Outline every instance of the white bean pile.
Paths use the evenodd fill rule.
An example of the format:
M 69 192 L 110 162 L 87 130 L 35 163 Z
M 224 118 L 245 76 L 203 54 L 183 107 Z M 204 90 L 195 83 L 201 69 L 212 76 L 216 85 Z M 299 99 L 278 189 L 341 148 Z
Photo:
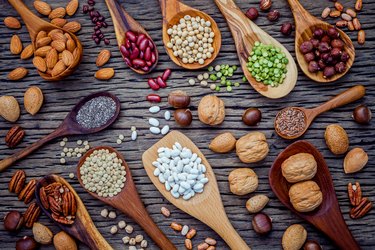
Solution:
M 177 141 L 172 148 L 162 147 L 158 149 L 158 159 L 151 164 L 155 167 L 154 176 L 158 177 L 160 182 L 163 183 L 167 191 L 170 191 L 173 197 L 178 198 L 182 196 L 183 200 L 188 200 L 196 195 L 196 193 L 202 193 L 204 190 L 204 185 L 208 182 L 208 178 L 205 176 L 206 170 L 206 166 L 202 163 L 202 159 L 195 153 L 185 147 L 183 148 Z

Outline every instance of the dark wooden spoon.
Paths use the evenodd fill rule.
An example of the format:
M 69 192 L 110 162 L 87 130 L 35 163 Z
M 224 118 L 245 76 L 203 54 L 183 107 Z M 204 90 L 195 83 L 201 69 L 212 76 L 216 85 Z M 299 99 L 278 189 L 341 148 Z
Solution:
M 322 154 L 311 144 L 306 141 L 297 141 L 289 146 L 282 152 L 278 156 L 274 162 L 269 172 L 269 182 L 273 191 L 278 198 L 288 209 L 313 225 L 325 234 L 341 249 L 346 249 L 355 250 L 360 249 L 358 244 L 353 237 L 346 224 L 339 206 L 330 172 Z M 308 153 L 313 155 L 317 163 L 317 172 L 315 176 L 312 180 L 318 184 L 323 194 L 323 201 L 321 205 L 312 212 L 304 213 L 296 211 L 291 203 L 288 195 L 289 189 L 292 184 L 288 183 L 282 174 L 281 165 L 287 158 L 298 153 Z
M 118 98 L 112 94 L 105 92 L 98 92 L 89 95 L 78 102 L 73 108 L 58 128 L 48 135 L 44 137 L 38 141 L 14 154 L 0 161 L 0 172 L 4 171 L 4 170 L 10 166 L 15 162 L 25 157 L 34 151 L 38 149 L 43 145 L 52 140 L 56 138 L 65 136 L 70 135 L 81 135 L 95 133 L 105 129 L 113 123 L 117 118 L 120 112 L 120 102 Z M 84 104 L 93 98 L 103 96 L 112 98 L 116 104 L 116 110 L 114 115 L 107 123 L 102 126 L 95 128 L 89 129 L 85 128 L 78 124 L 76 120 L 77 113 Z
M 46 215 L 60 227 L 64 231 L 77 239 L 88 246 L 92 249 L 102 250 L 103 249 L 109 250 L 113 249 L 103 237 L 97 229 L 94 224 L 91 218 L 82 201 L 71 185 L 63 178 L 57 175 L 52 174 L 44 177 L 37 183 L 35 191 L 36 200 L 38 204 Z M 70 191 L 74 194 L 77 204 L 77 210 L 76 217 L 72 225 L 67 225 L 60 223 L 56 222 L 51 216 L 50 211 L 44 208 L 42 204 L 40 199 L 39 192 L 40 188 L 48 185 L 55 182 L 58 182 L 63 184 L 70 189 Z
M 308 109 L 299 107 L 287 107 L 277 113 L 275 120 L 274 125 L 276 133 L 281 137 L 285 139 L 295 139 L 303 135 L 307 130 L 315 118 L 322 113 L 330 110 L 344 105 L 355 101 L 361 98 L 365 95 L 365 88 L 361 85 L 357 85 L 341 93 L 332 99 L 321 105 L 317 107 L 312 109 Z M 304 129 L 298 133 L 292 136 L 287 135 L 278 129 L 277 123 L 277 119 L 280 114 L 285 110 L 290 108 L 295 109 L 300 111 L 304 113 L 305 119 L 300 123 L 304 123 Z
M 136 32 L 140 34 L 145 34 L 148 38 L 153 44 L 155 49 L 156 56 L 156 60 L 154 64 L 150 67 L 148 71 L 142 71 L 144 70 L 134 68 L 129 66 L 133 71 L 139 74 L 146 74 L 151 72 L 156 66 L 158 62 L 158 52 L 157 47 L 150 35 L 147 32 L 140 24 L 131 17 L 119 3 L 117 0 L 105 0 L 106 3 L 111 15 L 116 35 L 117 42 L 119 47 L 124 44 L 125 40 L 125 32 L 130 31 Z
M 80 160 L 77 167 L 77 177 L 82 187 L 90 194 L 94 197 L 111 206 L 121 211 L 128 216 L 134 219 L 145 231 L 154 241 L 161 249 L 166 249 L 170 250 L 177 249 L 173 244 L 157 226 L 149 215 L 142 202 L 138 194 L 135 184 L 134 184 L 130 170 L 124 158 L 118 151 L 111 147 L 105 146 L 101 146 L 94 148 L 90 149 Z M 85 188 L 82 182 L 80 171 L 81 166 L 83 165 L 87 157 L 91 155 L 95 150 L 99 150 L 101 149 L 106 149 L 110 152 L 115 152 L 118 158 L 122 160 L 126 170 L 126 180 L 125 185 L 122 189 L 120 193 L 113 197 L 109 197 L 105 198 L 100 196 L 93 192 L 91 192 Z

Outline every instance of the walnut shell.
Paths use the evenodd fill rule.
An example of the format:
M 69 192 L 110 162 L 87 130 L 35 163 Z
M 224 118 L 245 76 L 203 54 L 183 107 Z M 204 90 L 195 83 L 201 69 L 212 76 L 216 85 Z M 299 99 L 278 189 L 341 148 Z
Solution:
M 260 161 L 264 159 L 267 155 L 269 151 L 268 142 L 267 144 L 266 138 L 264 134 L 260 132 L 251 132 L 244 136 L 239 139 L 236 144 L 236 152 L 240 160 L 245 163 L 252 163 Z
M 234 170 L 229 174 L 228 179 L 230 187 L 231 192 L 237 195 L 244 195 L 252 192 L 256 190 L 258 186 L 258 177 L 255 172 L 251 169 L 249 168 L 239 168 Z
M 210 144 L 209 147 L 211 150 L 217 153 L 226 153 L 234 149 L 235 148 L 236 140 L 232 133 L 228 132 L 220 134 L 213 139 Z
M 221 124 L 224 120 L 225 116 L 225 106 L 223 101 L 219 98 L 213 95 L 207 95 L 202 98 L 198 106 L 198 114 L 199 120 L 203 123 L 210 125 L 217 125 Z
M 349 151 L 345 157 L 344 162 L 344 170 L 346 174 L 350 173 L 354 173 L 359 171 L 367 164 L 368 160 L 368 156 L 366 152 L 361 148 L 353 148 L 353 149 Z
M 303 226 L 298 224 L 294 224 L 290 226 L 289 226 L 284 233 L 282 239 L 282 246 L 284 250 L 297 250 L 301 249 L 306 240 L 307 236 L 307 232 Z
M 290 183 L 294 183 L 306 180 L 312 179 L 315 175 L 317 171 L 317 163 L 313 155 L 306 153 L 299 153 L 291 156 L 283 162 L 281 166 L 282 174 L 286 180 Z
M 333 154 L 343 154 L 347 152 L 349 147 L 349 141 L 348 136 L 344 128 L 337 124 L 332 124 L 328 126 L 327 126 L 324 137 L 327 145 L 330 150 Z
M 308 212 L 312 211 L 316 208 L 322 203 L 323 197 L 322 193 L 319 186 L 318 186 L 316 182 L 312 181 L 303 181 L 305 182 L 300 182 L 293 185 L 290 187 L 289 192 L 290 201 L 295 209 L 300 212 Z

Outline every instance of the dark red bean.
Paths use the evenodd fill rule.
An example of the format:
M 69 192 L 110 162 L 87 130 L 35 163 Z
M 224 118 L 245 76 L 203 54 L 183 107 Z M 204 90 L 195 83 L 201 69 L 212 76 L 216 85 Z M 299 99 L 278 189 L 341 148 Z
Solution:
M 147 38 L 145 34 L 139 34 L 138 38 L 137 36 L 137 40 L 136 43 L 138 47 L 140 43 L 144 38 Z
M 151 57 L 151 48 L 149 47 L 147 47 L 144 54 L 144 58 L 146 61 L 150 61 Z
M 156 90 L 158 90 L 160 87 L 156 82 L 154 79 L 150 78 L 148 81 L 148 85 L 149 85 L 151 89 Z
M 152 51 L 155 47 L 154 44 L 151 40 L 150 40 L 149 39 L 149 43 L 148 48 L 149 46 Z
M 139 58 L 144 59 L 144 52 L 141 51 L 139 55 Z
M 163 72 L 161 79 L 162 77 L 162 80 L 166 82 L 171 74 L 171 70 L 169 68 L 167 69 Z
M 156 80 L 157 80 L 157 84 L 162 88 L 168 87 L 167 86 L 167 85 L 165 81 L 159 76 L 158 76 Z
M 96 24 L 97 21 L 98 23 L 98 18 L 97 17 L 93 17 L 92 19 L 92 23 Z
M 156 56 L 155 52 L 152 52 L 151 58 L 151 62 L 154 63 L 156 62 Z
M 105 29 L 106 28 L 108 27 L 108 24 L 105 22 L 103 22 L 102 25 Z
M 151 69 L 147 66 L 145 66 L 140 69 L 143 70 L 145 72 L 147 72 Z
M 146 62 L 144 60 L 137 58 L 136 58 L 132 60 L 132 63 L 133 65 L 138 67 L 141 68 L 145 66 L 146 66 Z
M 130 40 L 126 40 L 125 45 L 126 48 L 129 49 L 131 48 L 131 44 Z
M 132 60 L 138 58 L 139 54 L 139 49 L 138 48 L 134 48 L 130 56 L 131 61 Z
M 125 57 L 124 60 L 127 65 L 131 67 L 133 66 L 130 60 L 130 59 Z
M 124 45 L 121 45 L 120 47 L 120 51 L 123 56 L 125 57 L 129 57 L 130 55 L 129 51 L 128 51 Z
M 150 61 L 146 61 L 146 65 L 150 67 L 154 64 Z
M 131 46 L 132 50 L 136 48 L 140 49 L 136 46 L 136 44 L 135 43 L 131 43 Z
M 139 49 L 142 51 L 144 51 L 148 46 L 149 42 L 147 41 L 150 41 L 146 38 L 145 38 L 142 40 L 141 41 L 139 45 Z
M 98 25 L 94 27 L 94 29 L 95 31 L 100 29 L 100 27 Z
M 149 94 L 146 98 L 147 101 L 152 102 L 160 103 L 161 101 L 161 97 L 159 95 L 155 94 Z
M 96 44 L 99 44 L 100 43 L 100 39 L 99 38 L 95 38 L 94 40 Z
M 99 21 L 103 22 L 105 19 L 105 17 L 101 16 L 97 19 L 99 19 Z
M 133 42 L 136 42 L 137 40 L 137 38 L 135 34 L 131 31 L 127 31 L 125 34 L 128 39 Z
M 104 43 L 107 45 L 111 44 L 110 43 L 110 41 L 107 37 L 105 40 L 104 38 Z
M 87 14 L 89 10 L 89 6 L 87 5 L 83 5 L 82 10 L 83 13 L 86 14 Z
M 101 39 L 105 38 L 104 37 L 104 34 L 101 33 L 97 36 Z

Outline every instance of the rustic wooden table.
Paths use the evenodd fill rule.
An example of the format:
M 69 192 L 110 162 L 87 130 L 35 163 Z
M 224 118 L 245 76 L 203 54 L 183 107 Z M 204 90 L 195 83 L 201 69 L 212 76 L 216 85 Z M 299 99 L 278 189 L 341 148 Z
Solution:
M 171 63 L 163 47 L 161 37 L 161 17 L 158 0 L 147 1 L 129 0 L 124 3 L 129 13 L 147 29 L 157 44 L 160 53 L 159 66 L 150 76 L 157 76 L 167 68 L 171 68 L 173 72 L 168 88 L 158 91 L 164 100 L 161 105 L 163 110 L 170 109 L 165 100 L 171 90 L 180 89 L 188 92 L 192 98 L 193 124 L 187 128 L 181 128 L 172 121 L 168 122 L 172 129 L 178 129 L 191 138 L 204 153 L 214 169 L 225 208 L 231 222 L 248 244 L 255 249 L 280 249 L 282 233 L 292 223 L 301 223 L 306 227 L 309 239 L 318 240 L 325 249 L 335 248 L 329 239 L 286 209 L 273 194 L 268 183 L 268 171 L 276 156 L 291 143 L 277 136 L 273 128 L 273 120 L 278 110 L 289 105 L 314 107 L 355 84 L 364 84 L 368 90 L 366 96 L 361 100 L 326 113 L 317 118 L 303 138 L 313 143 L 323 154 L 331 170 L 339 202 L 347 224 L 363 249 L 375 249 L 375 212 L 374 208 L 365 218 L 353 220 L 348 217 L 349 205 L 346 189 L 348 182 L 360 181 L 365 195 L 375 202 L 375 150 L 375 134 L 373 125 L 363 126 L 354 123 L 351 118 L 352 110 L 361 103 L 367 103 L 375 112 L 375 90 L 372 83 L 375 74 L 374 49 L 375 34 L 374 30 L 375 0 L 366 1 L 360 14 L 361 22 L 367 34 L 367 43 L 363 46 L 356 45 L 356 61 L 347 76 L 332 84 L 320 85 L 308 80 L 300 70 L 297 85 L 290 95 L 280 100 L 271 100 L 259 95 L 246 82 L 230 93 L 222 91 L 216 94 L 225 100 L 227 116 L 224 123 L 216 127 L 205 126 L 197 119 L 197 105 L 201 97 L 212 93 L 211 89 L 188 85 L 188 79 L 204 71 L 193 72 L 182 69 Z M 148 110 L 150 104 L 144 100 L 146 95 L 152 92 L 147 85 L 147 76 L 137 75 L 126 67 L 117 48 L 111 18 L 104 2 L 99 0 L 95 7 L 105 16 L 110 26 L 103 30 L 112 43 L 108 46 L 96 46 L 91 39 L 93 26 L 88 17 L 79 11 L 72 19 L 82 22 L 82 29 L 78 34 L 84 46 L 83 60 L 75 74 L 64 80 L 56 83 L 47 82 L 41 79 L 32 65 L 31 60 L 23 61 L 9 52 L 9 42 L 12 34 L 18 33 L 25 44 L 31 41 L 24 25 L 21 30 L 8 30 L 1 21 L 0 30 L 0 91 L 1 95 L 14 95 L 21 104 L 22 114 L 17 123 L 25 129 L 27 134 L 23 143 L 17 148 L 22 148 L 46 135 L 58 126 L 67 113 L 80 98 L 97 91 L 109 91 L 117 95 L 123 104 L 119 120 L 107 130 L 94 135 L 68 138 L 73 147 L 78 139 L 89 140 L 92 146 L 107 145 L 115 147 L 123 153 L 130 167 L 143 202 L 154 220 L 179 249 L 184 249 L 184 237 L 169 228 L 170 223 L 174 221 L 196 228 L 198 233 L 193 242 L 195 246 L 209 236 L 218 240 L 218 250 L 228 248 L 218 235 L 202 223 L 179 210 L 165 200 L 152 184 L 143 168 L 141 160 L 142 153 L 162 137 L 150 134 L 147 121 L 151 116 Z M 58 139 L 0 174 L 0 218 L 9 210 L 25 211 L 26 207 L 15 195 L 8 192 L 7 185 L 13 173 L 19 169 L 24 169 L 29 178 L 38 178 L 51 173 L 60 174 L 68 179 L 69 173 L 75 172 L 78 159 L 69 159 L 65 166 L 59 163 L 61 149 Z M 213 137 L 222 131 L 231 131 L 238 137 L 252 131 L 261 131 L 266 134 L 270 147 L 270 153 L 264 161 L 254 164 L 244 164 L 239 161 L 234 152 L 223 155 L 215 154 L 208 149 L 208 144 Z M 369 153 L 369 162 L 365 169 L 357 174 L 347 175 L 342 171 L 343 156 L 334 156 L 324 143 L 324 132 L 326 125 L 339 122 L 349 134 L 351 148 L 361 146 Z M 124 248 L 121 238 L 127 234 L 123 230 L 115 235 L 110 235 L 110 227 L 120 220 L 124 220 L 135 227 L 133 236 L 144 233 L 132 220 L 122 215 L 113 220 L 102 218 L 99 212 L 104 208 L 112 209 L 84 192 L 77 179 L 69 180 L 81 197 L 100 232 L 116 250 Z M 222 33 L 222 49 L 214 64 L 238 64 L 233 41 L 225 20 L 212 0 L 190 0 L 184 2 L 208 13 L 217 21 Z M 251 217 L 245 207 L 246 200 L 254 194 L 264 194 L 270 196 L 270 204 L 263 210 L 273 218 L 273 230 L 268 236 L 260 237 L 252 230 Z M 241 197 L 232 194 L 229 190 L 227 179 L 229 172 L 238 167 L 251 167 L 259 176 L 259 188 L 255 193 Z M 284 44 L 294 56 L 294 36 L 284 37 L 279 33 L 280 25 L 286 21 L 292 21 L 292 15 L 286 1 L 274 1 L 273 8 L 281 11 L 281 18 L 276 24 L 270 23 L 262 12 L 256 23 Z M 45 94 L 45 104 L 36 116 L 28 115 L 23 107 L 23 92 L 31 85 L 39 86 Z M 95 61 L 98 52 L 104 48 L 110 49 L 113 55 L 107 66 L 115 68 L 116 76 L 109 81 L 98 81 L 93 76 L 96 70 Z M 259 107 L 262 111 L 263 119 L 257 127 L 246 127 L 241 121 L 242 112 L 249 107 Z M 2 249 L 13 249 L 15 241 L 25 235 L 31 235 L 31 230 L 23 229 L 17 236 L 6 233 L 1 222 L 0 229 L 0 240 Z M 13 124 L 0 120 L 0 159 L 8 156 L 17 150 L 8 149 L 4 142 L 5 134 Z M 29 69 L 29 74 L 23 81 L 11 82 L 6 79 L 8 72 L 21 65 Z M 302 4 L 315 16 L 319 16 L 323 8 L 333 3 L 323 0 L 309 2 L 304 0 Z M 15 10 L 5 1 L 0 1 L 0 21 L 7 16 L 17 16 Z M 257 6 L 259 1 L 238 1 L 238 5 L 245 11 L 249 6 Z M 140 133 L 137 141 L 130 141 L 130 128 L 134 124 Z M 40 221 L 51 227 L 54 233 L 60 231 L 52 222 L 42 215 Z M 162 206 L 168 207 L 172 213 L 171 218 L 165 218 L 159 213 Z M 119 134 L 124 134 L 126 138 L 122 145 L 117 145 L 116 140 Z M 64 6 L 66 1 L 50 1 L 53 7 Z M 146 235 L 150 249 L 158 248 Z M 352 6 L 354 1 L 344 0 L 344 6 Z M 235 78 L 241 82 L 242 73 L 237 71 Z M 27 0 L 26 4 L 31 8 L 33 1 Z M 349 34 L 356 41 L 356 32 Z M 86 2 L 81 0 L 80 7 Z M 87 249 L 82 244 L 80 249 Z

